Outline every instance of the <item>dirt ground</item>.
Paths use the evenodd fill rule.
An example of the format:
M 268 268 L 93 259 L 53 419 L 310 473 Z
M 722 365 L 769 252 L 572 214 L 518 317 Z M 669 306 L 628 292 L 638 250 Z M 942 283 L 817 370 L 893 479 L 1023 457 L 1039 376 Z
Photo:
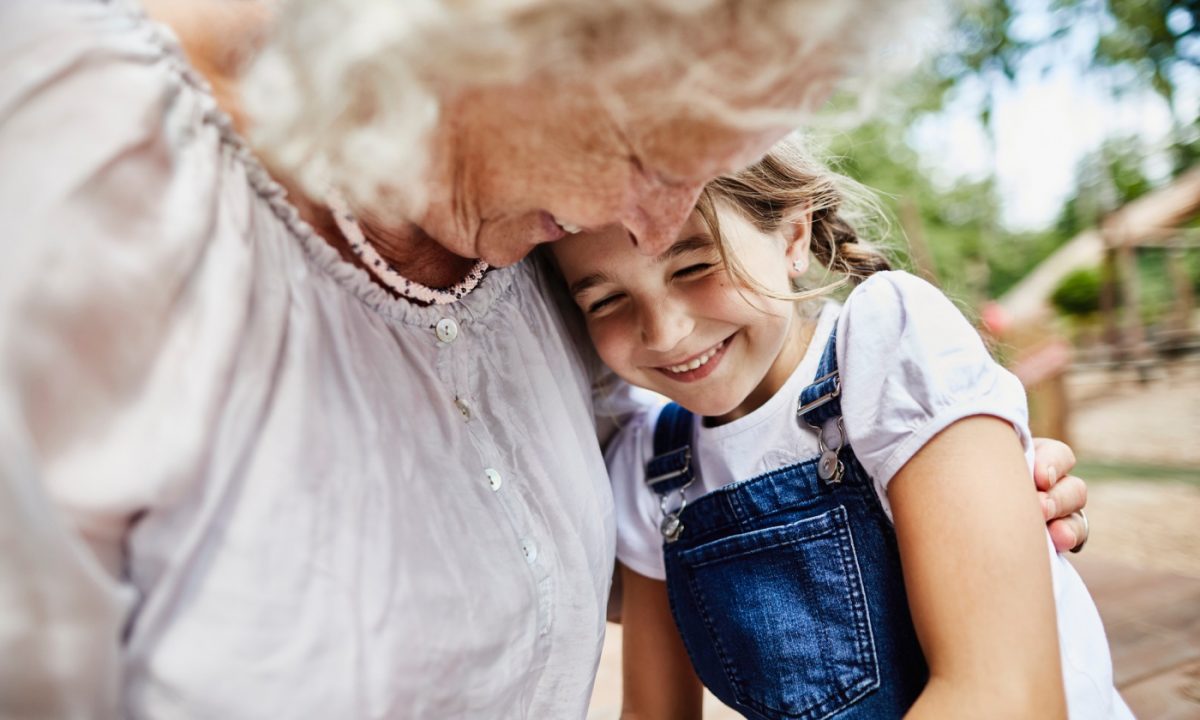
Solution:
M 1088 511 L 1092 532 L 1085 554 L 1100 561 L 1200 578 L 1200 361 L 1194 360 L 1154 370 L 1146 383 L 1130 373 L 1101 371 L 1073 372 L 1067 380 L 1071 404 L 1070 439 L 1084 468 L 1083 475 L 1089 482 Z M 611 624 L 588 717 L 593 720 L 616 720 L 620 711 L 620 626 Z M 729 720 L 740 717 L 708 695 L 704 715 L 709 720 Z
M 1080 458 L 1087 460 L 1130 462 L 1193 468 L 1200 472 L 1200 356 L 1185 363 L 1181 362 L 1151 370 L 1145 383 L 1139 382 L 1135 374 L 1100 370 L 1072 373 L 1068 378 L 1068 390 L 1073 402 L 1070 424 L 1071 440 Z
M 1093 533 L 1085 551 L 1140 567 L 1167 570 L 1200 579 L 1200 361 L 1158 370 L 1145 385 L 1128 375 L 1098 372 L 1073 375 L 1068 384 L 1072 398 L 1071 440 L 1082 463 L 1110 464 L 1116 470 L 1091 480 L 1088 513 Z M 1174 469 L 1164 478 L 1150 479 L 1160 465 Z

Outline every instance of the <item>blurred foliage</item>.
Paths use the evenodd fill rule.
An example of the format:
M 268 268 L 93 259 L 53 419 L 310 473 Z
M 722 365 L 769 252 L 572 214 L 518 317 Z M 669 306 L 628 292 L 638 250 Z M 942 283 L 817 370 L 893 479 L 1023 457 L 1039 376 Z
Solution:
M 1193 0 L 1056 0 L 1054 6 L 1061 14 L 1060 28 L 1068 27 L 1082 15 L 1103 13 L 1113 21 L 1097 41 L 1092 60 L 1098 66 L 1124 66 L 1136 71 L 1135 86 L 1146 82 L 1169 101 L 1174 101 L 1176 86 L 1175 72 L 1181 63 L 1200 68 L 1200 4 Z
M 1126 204 L 1153 188 L 1143 169 L 1144 160 L 1151 152 L 1142 140 L 1136 137 L 1107 139 L 1099 149 L 1084 157 L 1077 166 L 1075 176 L 1075 194 L 1069 198 L 1060 212 L 1056 225 L 1057 232 L 1065 237 L 1070 237 L 1098 223 L 1105 213 Z
M 1092 315 L 1099 311 L 1102 281 L 1100 269 L 1096 268 L 1084 268 L 1073 271 L 1063 278 L 1051 295 L 1051 303 L 1064 315 L 1076 317 L 1084 317 Z
M 978 119 L 990 133 L 995 93 L 1024 72 L 1046 72 L 1062 56 L 1050 51 L 1068 41 L 1077 27 L 1089 27 L 1093 43 L 1086 60 L 1088 73 L 1102 74 L 1115 96 L 1149 87 L 1175 108 L 1181 67 L 1200 68 L 1200 2 L 1193 0 L 1044 0 L 1034 24 L 1021 17 L 1036 4 L 1026 0 L 966 0 L 953 8 L 954 39 L 945 51 L 904 86 L 888 91 L 897 104 L 876 120 L 829 141 L 838 169 L 884 194 L 884 204 L 902 230 L 928 251 L 918 248 L 902 263 L 912 269 L 922 255 L 932 260 L 934 274 L 947 292 L 975 302 L 1003 294 L 1050 254 L 1080 232 L 1094 226 L 1106 214 L 1154 188 L 1145 165 L 1149 156 L 1166 157 L 1171 177 L 1200 162 L 1200 122 L 1176 122 L 1166 148 L 1149 146 L 1139 138 L 1112 138 L 1077 164 L 1074 189 L 1052 226 L 1038 232 L 1011 232 L 1000 223 L 1000 202 L 994 177 L 948 181 L 934 177 L 908 143 L 910 129 L 920 117 L 941 111 L 952 98 L 967 90 L 977 99 Z M 1147 298 L 1163 289 L 1159 273 L 1152 271 L 1144 281 Z M 1075 277 L 1065 293 L 1077 295 L 1065 303 L 1081 302 L 1085 280 Z

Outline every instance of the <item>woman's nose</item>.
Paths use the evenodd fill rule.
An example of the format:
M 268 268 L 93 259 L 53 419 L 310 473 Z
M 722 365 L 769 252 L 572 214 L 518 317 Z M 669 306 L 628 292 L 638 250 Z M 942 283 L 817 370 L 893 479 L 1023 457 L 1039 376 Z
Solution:
M 640 196 L 638 204 L 623 219 L 623 223 L 630 232 L 637 247 L 641 253 L 652 256 L 659 255 L 674 243 L 695 206 L 704 184 L 675 185 L 653 180 Z
M 660 301 L 647 304 L 641 311 L 642 320 L 641 325 L 643 345 L 653 352 L 667 352 L 673 349 L 693 331 L 694 323 L 689 313 L 677 303 L 667 299 L 660 299 Z

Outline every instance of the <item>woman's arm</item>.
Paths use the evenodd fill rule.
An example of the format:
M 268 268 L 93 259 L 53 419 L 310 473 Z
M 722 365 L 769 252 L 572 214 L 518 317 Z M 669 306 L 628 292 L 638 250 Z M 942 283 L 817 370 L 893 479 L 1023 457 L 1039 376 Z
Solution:
M 693 669 L 670 611 L 665 582 L 648 578 L 618 564 L 623 590 L 623 616 L 622 659 L 623 693 L 622 720 L 660 720 L 702 717 L 702 686 Z
M 889 490 L 913 620 L 930 668 L 930 682 L 910 711 L 909 717 L 1061 718 L 1066 716 L 1046 530 L 1017 435 L 1010 424 L 994 417 L 976 416 L 958 421 L 932 439 L 892 479 Z

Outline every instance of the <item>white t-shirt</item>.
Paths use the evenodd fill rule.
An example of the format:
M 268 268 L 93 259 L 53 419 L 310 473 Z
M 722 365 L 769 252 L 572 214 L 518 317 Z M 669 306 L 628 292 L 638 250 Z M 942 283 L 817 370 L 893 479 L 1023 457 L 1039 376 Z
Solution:
M 602 644 L 614 541 L 610 486 L 596 437 L 588 359 L 532 262 L 492 272 L 459 303 L 427 308 L 394 299 L 313 233 L 242 144 L 169 33 L 118 1 L 6 0 L 0 3 L 0 328 L 0 716 L 166 718 L 583 718 Z
M 1021 440 L 1031 469 L 1032 453 L 1025 395 L 1019 380 L 993 361 L 978 334 L 945 296 L 924 281 L 901 271 L 875 274 L 851 293 L 842 309 L 830 301 L 822 308 L 811 343 L 801 362 L 780 391 L 755 411 L 728 424 L 707 428 L 697 416 L 693 431 L 696 480 L 686 491 L 689 502 L 725 485 L 813 458 L 818 454 L 816 434 L 795 415 L 800 392 L 812 381 L 832 328 L 837 325 L 837 354 L 842 383 L 842 411 L 849 444 L 872 479 L 883 508 L 891 516 L 886 490 L 891 478 L 930 439 L 957 420 L 976 415 L 991 415 L 1010 421 Z M 1066 560 L 1055 553 L 1047 537 L 1052 566 L 1064 675 L 1072 718 L 1115 718 L 1132 717 L 1112 686 L 1111 663 L 1102 623 L 1081 579 Z M 661 405 L 643 413 L 623 428 L 608 448 L 607 459 L 613 483 L 617 524 L 617 557 L 627 567 L 650 578 L 664 579 L 659 499 L 644 483 L 644 465 L 653 455 L 653 431 Z

